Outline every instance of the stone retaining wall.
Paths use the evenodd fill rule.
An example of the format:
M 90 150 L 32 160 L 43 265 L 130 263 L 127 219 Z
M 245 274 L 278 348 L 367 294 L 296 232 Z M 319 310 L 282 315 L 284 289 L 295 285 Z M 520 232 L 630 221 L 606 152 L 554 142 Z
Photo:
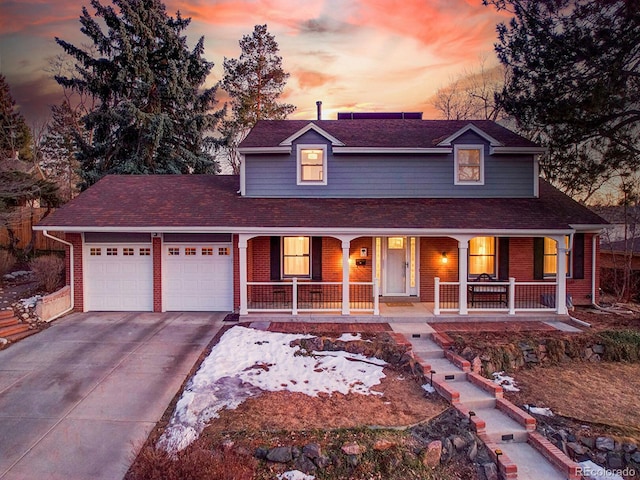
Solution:
M 40 299 L 36 305 L 36 313 L 41 321 L 48 322 L 61 313 L 67 310 L 71 307 L 71 290 L 69 286 L 66 286 L 61 289 Z

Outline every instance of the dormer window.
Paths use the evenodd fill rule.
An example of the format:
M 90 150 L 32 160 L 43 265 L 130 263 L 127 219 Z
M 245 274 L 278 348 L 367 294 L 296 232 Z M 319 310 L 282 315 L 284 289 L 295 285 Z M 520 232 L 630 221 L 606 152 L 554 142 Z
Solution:
M 454 149 L 454 181 L 455 185 L 484 185 L 484 145 L 456 145 Z
M 327 149 L 326 145 L 298 145 L 297 150 L 297 181 L 298 185 L 327 185 Z

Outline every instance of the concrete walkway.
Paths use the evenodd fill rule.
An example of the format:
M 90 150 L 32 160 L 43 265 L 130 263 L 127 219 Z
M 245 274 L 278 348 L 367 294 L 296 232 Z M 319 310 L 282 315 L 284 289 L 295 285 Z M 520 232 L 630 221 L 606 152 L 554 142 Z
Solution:
M 137 452 L 179 389 L 201 353 L 221 327 L 224 314 L 192 313 L 93 313 L 71 315 L 55 322 L 47 330 L 23 340 L 0 353 L 0 479 L 117 480 L 124 476 Z
M 411 344 L 415 356 L 420 360 L 422 365 L 434 371 L 434 385 L 439 393 L 452 403 L 457 409 L 467 415 L 473 411 L 473 424 L 479 437 L 483 440 L 494 457 L 496 449 L 503 451 L 500 457 L 502 478 L 526 480 L 563 480 L 571 476 L 560 470 L 532 445 L 540 442 L 532 442 L 530 437 L 535 436 L 535 420 L 524 412 L 520 415 L 517 407 L 502 399 L 502 389 L 492 385 L 478 376 L 467 372 L 468 368 L 461 368 L 445 357 L 445 352 L 433 339 L 434 329 L 427 324 L 405 323 L 393 323 L 392 327 L 395 332 L 402 333 Z M 550 457 L 556 456 L 565 467 L 574 464 L 567 458 L 560 458 L 563 454 L 552 446 Z M 454 362 L 460 364 L 463 359 L 457 358 Z

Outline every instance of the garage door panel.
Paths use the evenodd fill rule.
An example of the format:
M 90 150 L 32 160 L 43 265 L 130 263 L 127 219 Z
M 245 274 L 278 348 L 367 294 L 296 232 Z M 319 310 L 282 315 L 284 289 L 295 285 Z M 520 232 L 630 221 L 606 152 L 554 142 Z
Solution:
M 201 245 L 167 244 L 164 248 L 163 271 L 163 297 L 165 310 L 190 311 L 225 311 L 233 309 L 232 260 L 230 255 L 220 255 L 218 250 L 222 248 L 223 253 L 230 252 L 231 244 L 211 244 Z

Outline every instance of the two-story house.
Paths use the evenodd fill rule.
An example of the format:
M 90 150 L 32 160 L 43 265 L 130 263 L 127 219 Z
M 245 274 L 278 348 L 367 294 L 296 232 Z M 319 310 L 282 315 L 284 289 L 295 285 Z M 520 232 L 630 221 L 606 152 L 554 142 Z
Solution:
M 492 310 L 507 315 L 529 310 L 566 314 L 568 298 L 576 305 L 595 302 L 598 288 L 597 236 L 606 221 L 540 179 L 538 167 L 539 146 L 491 121 L 427 121 L 414 114 L 346 114 L 335 120 L 259 121 L 239 147 L 243 157 L 240 176 L 108 176 L 42 221 L 36 229 L 64 232 L 68 248 L 68 276 L 76 310 L 210 311 L 265 312 L 332 312 L 343 316 L 363 312 L 379 314 L 380 300 L 407 297 L 423 304 L 435 315 Z

